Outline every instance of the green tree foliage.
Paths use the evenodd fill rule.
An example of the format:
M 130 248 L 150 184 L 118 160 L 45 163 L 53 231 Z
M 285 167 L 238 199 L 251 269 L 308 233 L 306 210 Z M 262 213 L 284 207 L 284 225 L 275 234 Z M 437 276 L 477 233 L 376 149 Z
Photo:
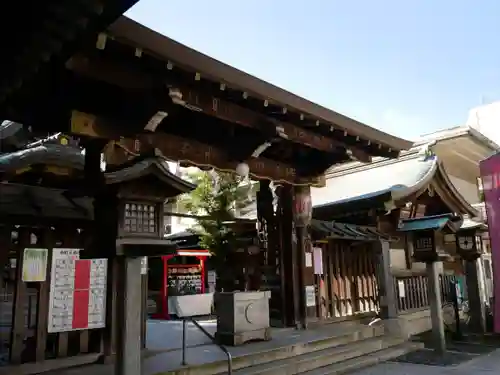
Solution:
M 233 173 L 225 172 L 211 172 L 198 171 L 189 175 L 188 179 L 197 185 L 197 188 L 190 193 L 179 198 L 178 203 L 180 209 L 198 217 L 196 221 L 197 225 L 191 230 L 200 236 L 200 245 L 210 250 L 212 254 L 212 260 L 219 277 L 218 286 L 227 289 L 224 284 L 235 277 L 233 269 L 229 266 L 231 250 L 236 248 L 236 235 L 231 228 L 231 224 L 235 219 L 236 212 L 245 211 L 255 200 L 256 185 Z

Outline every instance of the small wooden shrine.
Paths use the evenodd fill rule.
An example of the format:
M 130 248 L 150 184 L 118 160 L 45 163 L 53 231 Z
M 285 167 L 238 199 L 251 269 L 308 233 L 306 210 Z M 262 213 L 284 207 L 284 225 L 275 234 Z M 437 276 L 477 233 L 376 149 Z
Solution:
M 364 269 L 363 264 L 378 263 L 385 274 L 376 278 L 377 282 L 385 281 L 384 287 L 378 286 L 379 293 L 383 293 L 385 304 L 379 306 L 385 318 L 394 318 L 401 311 L 428 307 L 438 300 L 431 301 L 427 289 L 426 264 L 434 264 L 433 273 L 435 279 L 432 285 L 434 297 L 449 298 L 448 275 L 453 275 L 454 270 L 462 264 L 463 260 L 469 260 L 480 253 L 475 246 L 467 249 L 461 248 L 459 239 L 480 225 L 471 225 L 479 213 L 468 203 L 451 182 L 439 158 L 435 156 L 430 148 L 425 145 L 404 153 L 396 160 L 380 159 L 370 164 L 352 163 L 333 168 L 326 174 L 326 188 L 312 190 L 313 218 L 320 220 L 331 220 L 356 224 L 365 231 L 381 233 L 379 240 L 383 240 L 385 251 L 376 240 L 371 245 L 361 242 L 350 244 L 350 250 L 332 258 L 332 274 L 336 277 L 335 267 L 345 264 L 346 257 L 353 257 L 359 265 L 349 267 L 339 274 L 350 276 L 353 268 Z M 356 302 L 350 314 L 359 314 L 365 310 L 359 296 L 366 295 L 362 276 L 360 280 L 344 287 L 348 296 Z M 339 246 L 338 242 L 328 240 L 329 254 L 335 254 Z M 343 301 L 344 292 L 335 293 Z M 379 249 L 374 257 L 374 246 Z M 385 254 L 385 259 L 379 258 L 380 254 Z M 392 302 L 386 303 L 390 296 Z M 365 254 L 362 249 L 367 246 Z

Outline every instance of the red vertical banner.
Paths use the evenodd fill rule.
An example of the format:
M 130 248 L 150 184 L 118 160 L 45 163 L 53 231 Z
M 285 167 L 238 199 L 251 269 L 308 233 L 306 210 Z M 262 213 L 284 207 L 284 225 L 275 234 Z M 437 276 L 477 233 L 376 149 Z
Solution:
M 484 200 L 487 216 L 488 229 L 490 238 L 493 273 L 493 331 L 500 334 L 500 242 L 500 190 L 499 185 L 500 163 L 500 153 L 498 153 L 480 162 L 480 169 L 483 187 Z
M 74 293 L 73 298 L 73 314 L 72 329 L 84 329 L 88 327 L 89 302 L 90 292 L 90 282 L 91 260 L 76 260 L 75 265 Z

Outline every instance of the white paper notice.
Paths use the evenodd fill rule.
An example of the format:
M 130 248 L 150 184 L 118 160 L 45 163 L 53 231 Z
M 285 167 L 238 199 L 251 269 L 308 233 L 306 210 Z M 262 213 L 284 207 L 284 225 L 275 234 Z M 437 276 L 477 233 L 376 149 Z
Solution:
M 75 261 L 79 259 L 80 249 L 53 249 L 50 290 L 50 297 L 48 323 L 48 332 L 63 332 L 72 330 L 73 312 L 73 300 L 75 272 Z
M 307 307 L 311 307 L 316 306 L 316 301 L 315 286 L 305 286 L 306 301 L 306 305 Z
M 401 298 L 405 298 L 406 294 L 405 293 L 405 286 L 404 281 L 400 280 L 398 280 L 398 287 L 399 297 Z
M 80 260 L 80 249 L 54 249 L 53 252 L 48 327 L 50 333 L 99 328 L 105 327 L 106 307 L 107 265 L 107 259 L 94 259 Z M 78 282 L 74 282 L 78 272 Z
M 48 249 L 30 248 L 25 248 L 23 255 L 23 260 L 22 281 L 27 282 L 42 282 L 46 280 L 48 253 Z
M 106 324 L 106 297 L 107 275 L 107 259 L 101 258 L 103 259 L 92 259 L 91 262 L 90 285 L 88 318 L 88 329 L 104 328 Z
M 305 267 L 311 267 L 313 266 L 312 253 L 310 252 L 305 252 Z
M 319 275 L 323 275 L 323 264 L 322 253 L 322 249 L 318 247 L 314 247 L 313 250 L 314 270 L 314 274 Z
M 141 275 L 147 275 L 148 273 L 148 258 L 146 257 L 142 257 L 141 262 Z

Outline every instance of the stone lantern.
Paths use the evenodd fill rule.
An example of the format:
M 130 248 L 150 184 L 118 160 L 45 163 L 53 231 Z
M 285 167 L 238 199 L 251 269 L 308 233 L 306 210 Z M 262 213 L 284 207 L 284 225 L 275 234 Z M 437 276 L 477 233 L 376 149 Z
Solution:
M 444 252 L 441 246 L 437 246 L 442 242 L 443 233 L 440 232 L 433 229 L 417 231 L 412 233 L 413 245 L 413 257 L 415 261 L 426 263 L 438 262 L 449 258 L 449 254 Z
M 472 228 L 458 231 L 456 235 L 456 246 L 457 252 L 464 261 L 464 265 L 466 278 L 467 293 L 469 304 L 469 314 L 471 318 L 469 324 L 468 329 L 473 332 L 481 334 L 485 332 L 486 326 L 486 320 L 485 303 L 480 286 L 480 274 L 478 270 L 478 261 L 482 252 L 481 240 L 478 232 L 478 228 Z
M 463 259 L 467 261 L 474 261 L 481 256 L 481 248 L 479 243 L 478 245 L 478 237 L 475 230 L 465 230 L 459 231 L 456 235 L 456 244 L 457 252 L 461 257 Z
M 115 249 L 117 265 L 117 279 L 116 302 L 116 374 L 135 375 L 141 373 L 141 315 L 142 305 L 141 270 L 143 257 L 161 256 L 175 253 L 177 246 L 164 238 L 163 207 L 167 199 L 192 190 L 196 187 L 171 173 L 165 160 L 156 154 L 148 156 L 136 158 L 114 170 L 105 173 L 106 193 L 100 204 L 108 208 L 108 216 L 96 217 L 96 223 L 111 229 L 109 223 L 102 222 L 114 217 Z M 110 205 L 114 208 L 109 210 Z
M 433 337 L 433 345 L 436 352 L 440 354 L 446 352 L 446 347 L 440 285 L 440 267 L 437 265 L 444 260 L 451 257 L 444 250 L 444 235 L 447 233 L 455 233 L 462 223 L 461 218 L 451 214 L 444 214 L 404 220 L 400 223 L 398 230 L 402 232 L 406 232 L 410 240 L 409 243 L 413 248 L 413 258 L 417 261 L 425 263 L 428 280 L 427 290 L 430 305 Z

